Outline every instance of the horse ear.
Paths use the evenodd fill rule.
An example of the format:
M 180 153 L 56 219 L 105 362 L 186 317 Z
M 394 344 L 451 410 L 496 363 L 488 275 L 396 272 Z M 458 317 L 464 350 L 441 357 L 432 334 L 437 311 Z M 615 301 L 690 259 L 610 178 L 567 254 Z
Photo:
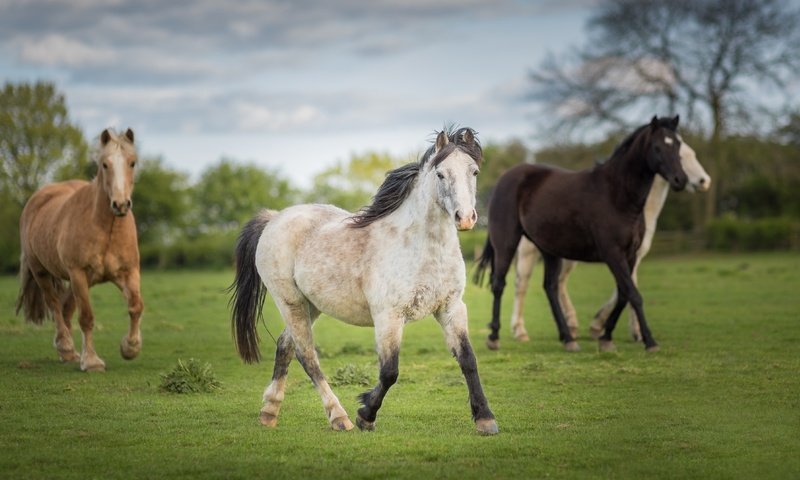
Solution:
M 134 143 L 134 131 L 133 133 L 132 129 L 128 128 L 125 133 L 125 137 L 132 143 Z
M 109 142 L 111 137 L 108 129 L 104 129 L 100 137 L 101 145 L 104 146 Z
M 672 123 L 673 129 L 677 129 L 679 122 L 680 118 L 679 114 L 675 114 L 677 115 L 672 119 Z
M 444 130 L 438 133 L 435 145 L 435 150 L 438 151 L 440 150 L 449 143 L 449 139 L 448 136 Z
M 658 128 L 658 119 L 657 115 L 654 115 L 651 120 L 650 125 L 651 129 L 655 130 L 656 129 Z
M 474 144 L 474 133 L 471 128 L 466 128 L 462 135 L 462 139 L 465 144 L 470 145 Z

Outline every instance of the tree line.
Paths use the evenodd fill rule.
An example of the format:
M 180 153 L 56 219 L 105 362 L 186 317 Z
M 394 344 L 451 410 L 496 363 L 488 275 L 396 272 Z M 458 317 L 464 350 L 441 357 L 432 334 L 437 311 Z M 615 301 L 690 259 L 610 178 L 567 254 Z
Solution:
M 261 208 L 281 209 L 302 202 L 331 203 L 352 211 L 368 204 L 387 171 L 409 161 L 382 153 L 366 152 L 337 163 L 315 175 L 308 190 L 300 189 L 279 171 L 225 157 L 205 169 L 193 183 L 187 173 L 172 168 L 162 157 L 144 157 L 139 160 L 133 199 L 144 267 L 229 266 L 237 229 Z M 721 229 L 729 238 L 727 243 L 709 238 L 709 246 L 740 248 L 791 248 L 800 224 L 800 113 L 766 135 L 730 135 L 718 144 L 727 160 L 712 181 L 717 185 L 714 217 L 706 217 L 705 194 L 672 194 L 659 221 L 659 230 L 714 233 Z M 3 162 L 0 171 L 0 271 L 15 272 L 19 262 L 19 216 L 26 201 L 35 190 L 46 183 L 71 178 L 92 179 L 96 166 L 90 162 L 88 141 L 68 117 L 64 98 L 51 83 L 6 84 L 0 96 L 0 156 Z M 566 142 L 531 151 L 520 141 L 484 144 L 485 163 L 478 179 L 478 210 L 484 213 L 495 180 L 508 168 L 519 163 L 534 161 L 573 169 L 586 168 L 607 157 L 628 131 L 620 129 L 593 143 Z M 702 164 L 712 155 L 712 142 L 687 130 L 683 138 L 694 147 Z M 483 240 L 483 231 L 464 236 L 466 256 Z M 745 230 L 758 237 L 755 242 L 736 245 Z
M 336 164 L 315 175 L 308 191 L 302 191 L 280 172 L 225 157 L 202 172 L 198 180 L 191 184 L 187 173 L 173 169 L 160 157 L 142 158 L 139 164 L 133 200 L 145 266 L 225 265 L 237 228 L 261 207 L 280 209 L 301 202 L 332 203 L 353 211 L 369 203 L 385 172 L 409 160 L 369 151 Z M 659 221 L 660 230 L 692 232 L 724 231 L 730 248 L 796 247 L 800 214 L 800 113 L 790 115 L 789 121 L 766 133 L 732 134 L 715 144 L 700 132 L 684 131 L 683 136 L 696 150 L 700 161 L 708 170 L 708 159 L 715 155 L 727 159 L 712 180 L 717 187 L 713 194 L 672 194 Z M 41 184 L 69 178 L 92 178 L 95 166 L 88 160 L 88 143 L 79 130 L 68 121 L 64 99 L 50 83 L 6 85 L 0 98 L 2 109 L 0 120 L 0 200 L 0 222 L 4 232 L 0 245 L 0 266 L 4 272 L 16 269 L 19 250 L 17 224 L 23 203 Z M 486 161 L 478 183 L 479 212 L 484 210 L 495 181 L 508 167 L 530 160 L 574 169 L 585 168 L 605 158 L 629 131 L 621 128 L 592 143 L 566 141 L 531 151 L 520 141 L 486 144 L 484 150 Z M 759 240 L 747 242 L 739 238 L 747 230 Z M 714 204 L 714 216 L 708 217 L 709 196 Z M 708 239 L 709 246 L 722 246 L 719 240 Z M 767 232 L 758 231 L 759 221 Z

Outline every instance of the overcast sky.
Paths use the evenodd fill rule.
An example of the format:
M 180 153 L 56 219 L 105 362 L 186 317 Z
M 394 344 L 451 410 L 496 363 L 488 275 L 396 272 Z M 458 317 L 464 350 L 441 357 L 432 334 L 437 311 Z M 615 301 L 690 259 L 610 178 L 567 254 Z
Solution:
M 307 186 L 312 174 L 355 153 L 378 151 L 411 158 L 427 147 L 432 132 L 448 122 L 477 129 L 483 142 L 517 138 L 535 146 L 532 107 L 525 99 L 528 89 L 527 75 L 549 51 L 557 54 L 583 42 L 583 28 L 595 1 L 435 0 L 309 1 L 213 0 L 185 1 L 69 0 L 0 1 L 0 70 L 4 81 L 52 80 L 66 96 L 72 118 L 92 138 L 107 126 L 135 129 L 142 155 L 162 155 L 169 166 L 194 174 L 224 156 L 278 168 L 300 186 Z

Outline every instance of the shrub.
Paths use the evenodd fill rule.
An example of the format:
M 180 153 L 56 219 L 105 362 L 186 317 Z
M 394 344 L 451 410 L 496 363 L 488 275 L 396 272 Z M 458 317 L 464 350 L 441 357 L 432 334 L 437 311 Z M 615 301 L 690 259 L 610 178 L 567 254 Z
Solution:
M 707 245 L 710 249 L 726 251 L 749 251 L 764 250 L 797 249 L 800 236 L 800 224 L 787 218 L 768 218 L 756 220 L 742 220 L 727 216 L 710 221 L 707 228 Z
M 338 368 L 334 375 L 331 378 L 329 383 L 333 386 L 354 385 L 369 386 L 373 383 L 370 376 L 366 371 L 366 367 L 360 367 L 352 364 L 348 364 L 343 367 Z
M 160 385 L 160 390 L 166 392 L 182 394 L 187 393 L 209 393 L 219 389 L 221 385 L 211 370 L 211 366 L 207 363 L 203 364 L 198 360 L 191 358 L 185 363 L 179 359 L 174 369 L 170 372 L 161 375 L 162 381 Z

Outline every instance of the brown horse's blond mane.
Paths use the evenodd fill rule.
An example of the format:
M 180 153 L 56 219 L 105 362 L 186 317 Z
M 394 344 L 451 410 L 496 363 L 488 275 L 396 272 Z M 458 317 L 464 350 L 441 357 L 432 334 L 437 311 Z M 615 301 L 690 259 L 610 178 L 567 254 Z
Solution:
M 133 140 L 128 138 L 125 133 L 118 133 L 114 128 L 108 128 L 94 138 L 92 142 L 89 154 L 92 161 L 97 164 L 101 161 L 104 154 L 115 146 L 123 150 L 123 153 L 130 155 L 136 155 L 136 149 L 134 145 Z M 104 142 L 105 135 L 108 135 L 107 140 Z

